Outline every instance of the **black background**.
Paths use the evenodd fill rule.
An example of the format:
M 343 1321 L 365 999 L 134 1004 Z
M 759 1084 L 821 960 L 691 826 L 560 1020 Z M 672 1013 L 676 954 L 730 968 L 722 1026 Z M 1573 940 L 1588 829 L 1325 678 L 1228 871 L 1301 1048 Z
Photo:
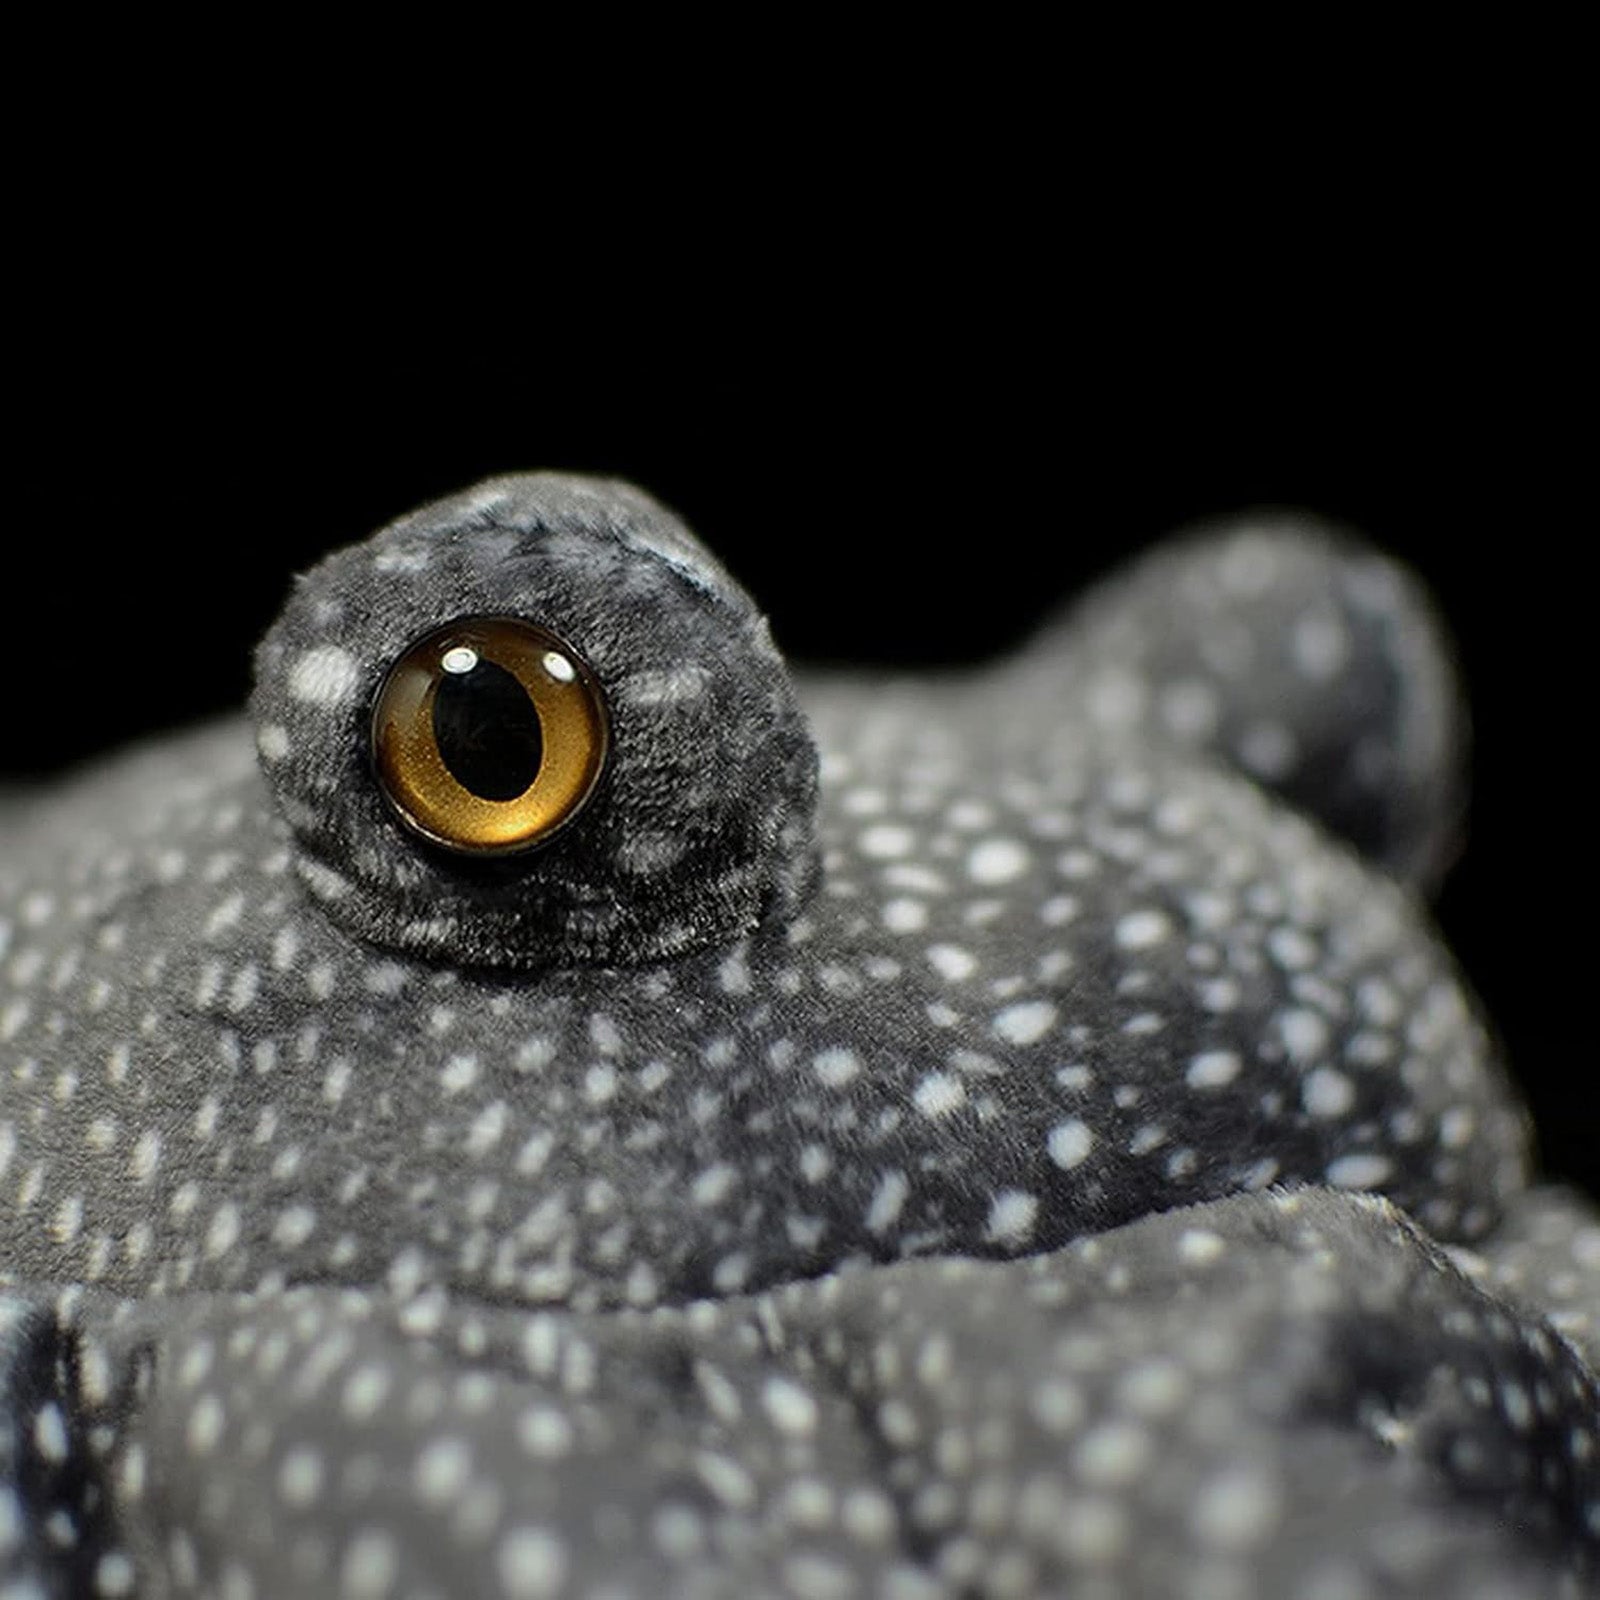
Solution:
M 1591 581 L 1581 565 L 1593 512 L 1573 488 L 1581 435 L 1570 403 L 1572 311 L 1558 246 L 1522 207 L 1484 217 L 1468 203 L 1436 238 L 1401 195 L 1362 223 L 1312 207 L 1288 233 L 1276 211 L 1175 216 L 1134 249 L 1077 219 L 1070 244 L 1049 244 L 1050 229 L 947 231 L 937 211 L 910 238 L 844 223 L 819 243 L 720 258 L 691 300 L 663 288 L 651 254 L 700 246 L 698 237 L 629 239 L 612 292 L 583 299 L 495 239 L 491 292 L 456 253 L 449 278 L 385 276 L 406 235 L 360 238 L 354 270 L 323 247 L 286 251 L 235 226 L 226 248 L 193 221 L 148 251 L 44 261 L 12 331 L 10 452 L 0 597 L 7 635 L 0 779 L 40 778 L 137 735 L 238 705 L 247 690 L 249 651 L 297 570 L 414 504 L 497 471 L 548 465 L 630 476 L 677 508 L 755 593 L 791 656 L 912 664 L 968 660 L 1004 647 L 1067 593 L 1131 551 L 1194 518 L 1263 504 L 1302 505 L 1354 524 L 1423 573 L 1457 635 L 1477 725 L 1472 836 L 1439 913 L 1533 1100 L 1547 1163 L 1600 1191 L 1590 784 Z

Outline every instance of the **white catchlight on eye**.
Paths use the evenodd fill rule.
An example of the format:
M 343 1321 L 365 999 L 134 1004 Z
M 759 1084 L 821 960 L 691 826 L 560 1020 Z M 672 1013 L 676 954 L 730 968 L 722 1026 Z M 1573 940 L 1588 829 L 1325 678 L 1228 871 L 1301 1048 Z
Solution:
M 569 683 L 574 681 L 576 674 L 572 663 L 564 656 L 557 652 L 551 651 L 545 653 L 542 659 L 542 664 L 549 675 L 560 682 Z
M 473 671 L 478 664 L 478 654 L 468 646 L 456 646 L 447 651 L 441 659 L 440 664 L 443 670 L 455 675 L 465 675 Z

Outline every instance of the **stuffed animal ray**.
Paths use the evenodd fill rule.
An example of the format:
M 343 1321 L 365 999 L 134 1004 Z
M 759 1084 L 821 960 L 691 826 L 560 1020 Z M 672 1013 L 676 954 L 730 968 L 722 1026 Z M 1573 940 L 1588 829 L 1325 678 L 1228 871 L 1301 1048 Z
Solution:
M 1585 1197 L 1534 1180 L 1526 1118 L 1479 1012 L 1422 908 L 1459 842 L 1464 732 L 1445 640 L 1411 579 L 1347 535 L 1305 518 L 1251 519 L 1177 540 L 1087 596 L 1010 661 L 949 676 L 790 675 L 752 601 L 674 516 L 628 485 L 547 474 L 500 478 L 410 515 L 303 576 L 259 650 L 251 715 L 128 752 L 0 814 L 0 1597 L 726 1597 L 1191 1596 L 1196 1600 L 1585 1595 L 1600 1581 L 1600 1220 Z

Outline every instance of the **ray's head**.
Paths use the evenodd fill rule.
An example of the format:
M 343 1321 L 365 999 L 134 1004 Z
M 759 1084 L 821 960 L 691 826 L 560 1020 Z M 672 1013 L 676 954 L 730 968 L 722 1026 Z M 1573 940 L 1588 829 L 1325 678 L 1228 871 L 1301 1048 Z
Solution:
M 259 757 L 277 807 L 292 833 L 298 876 L 339 925 L 374 944 L 455 965 L 521 969 L 568 963 L 631 965 L 729 941 L 802 903 L 815 879 L 816 754 L 784 663 L 756 606 L 675 517 L 634 488 L 558 474 L 500 477 L 402 518 L 365 543 L 336 552 L 303 578 L 258 650 L 253 708 Z

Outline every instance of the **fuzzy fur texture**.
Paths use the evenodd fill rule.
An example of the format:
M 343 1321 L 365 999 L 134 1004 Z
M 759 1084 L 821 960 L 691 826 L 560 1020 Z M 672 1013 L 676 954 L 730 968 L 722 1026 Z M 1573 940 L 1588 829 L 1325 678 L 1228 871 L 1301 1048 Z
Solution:
M 575 963 L 637 964 L 728 941 L 753 927 L 765 911 L 793 910 L 814 879 L 815 758 L 790 682 L 762 616 L 674 517 L 630 488 L 545 474 L 494 480 L 405 517 L 365 544 L 339 552 L 305 577 L 258 651 L 254 712 L 267 780 L 296 837 L 296 871 L 339 924 L 375 944 L 457 965 L 528 968 Z M 401 841 L 371 777 L 367 729 L 382 674 L 424 632 L 476 613 L 522 615 L 573 641 L 605 684 L 614 737 L 604 795 L 534 859 L 479 871 Z

